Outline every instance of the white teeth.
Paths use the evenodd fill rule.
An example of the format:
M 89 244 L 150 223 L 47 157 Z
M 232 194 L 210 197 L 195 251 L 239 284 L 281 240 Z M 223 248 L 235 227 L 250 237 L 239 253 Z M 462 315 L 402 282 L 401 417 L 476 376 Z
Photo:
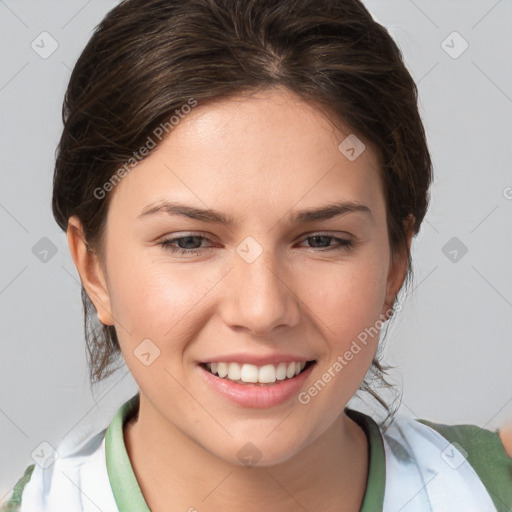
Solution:
M 259 367 L 252 364 L 241 364 L 234 362 L 219 362 L 217 363 L 207 363 L 207 367 L 214 375 L 216 374 L 222 378 L 228 378 L 234 381 L 240 381 L 248 383 L 262 383 L 269 384 L 296 376 L 304 369 L 306 362 L 279 363 L 277 366 L 273 364 L 269 364 Z
M 276 370 L 276 379 L 279 380 L 283 380 L 286 378 L 286 374 L 287 364 L 285 363 L 279 363 Z
M 241 369 L 239 364 L 235 363 L 229 363 L 228 370 L 228 376 L 230 380 L 240 380 L 241 374 Z M 212 371 L 213 373 L 213 368 Z
M 227 376 L 228 372 L 228 368 L 227 363 L 221 362 L 219 362 L 217 368 L 217 372 L 219 376 L 219 377 L 223 378 Z
M 258 368 L 256 365 L 248 364 L 244 364 L 241 368 L 240 380 L 244 381 L 242 382 L 254 383 L 258 382 Z
M 261 383 L 274 383 L 276 380 L 276 369 L 274 365 L 273 364 L 269 364 L 260 368 L 258 374 L 258 381 Z
M 295 376 L 295 363 L 293 362 L 289 364 L 287 368 L 286 375 L 289 378 Z

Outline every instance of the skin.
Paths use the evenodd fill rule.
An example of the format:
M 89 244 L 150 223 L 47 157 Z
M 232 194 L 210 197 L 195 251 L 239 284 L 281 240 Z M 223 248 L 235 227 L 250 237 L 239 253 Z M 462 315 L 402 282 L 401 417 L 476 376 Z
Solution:
M 499 434 L 505 450 L 508 456 L 512 458 L 512 419 L 508 423 L 503 425 L 499 430 Z
M 337 126 L 317 107 L 280 88 L 196 107 L 174 128 L 169 137 L 115 187 L 107 218 L 103 262 L 86 247 L 79 219 L 70 218 L 67 240 L 77 269 L 102 323 L 116 326 L 123 356 L 140 389 L 140 417 L 124 428 L 127 449 L 141 489 L 152 512 L 193 508 L 204 511 L 234 510 L 259 511 L 264 502 L 266 511 L 329 510 L 359 511 L 366 487 L 368 447 L 364 432 L 342 411 L 362 382 L 377 348 L 378 336 L 370 338 L 366 346 L 305 406 L 294 397 L 282 405 L 264 409 L 243 408 L 218 395 L 200 378 L 198 361 L 233 352 L 262 354 L 283 350 L 318 361 L 302 390 L 306 390 L 346 352 L 359 333 L 372 326 L 387 312 L 403 282 L 407 261 L 405 253 L 392 256 L 388 238 L 383 184 L 378 174 L 379 155 L 366 139 L 366 150 L 354 161 L 349 161 L 337 147 L 352 131 Z M 165 199 L 220 211 L 236 219 L 231 227 L 161 213 L 137 218 L 146 205 Z M 368 206 L 372 215 L 355 212 L 320 221 L 292 225 L 287 219 L 291 212 L 339 201 L 354 201 Z M 208 237 L 180 245 L 200 249 L 199 255 L 174 254 L 158 244 L 161 240 L 192 235 Z M 151 339 L 161 354 L 147 367 L 133 353 L 143 339 Z M 255 239 L 264 252 L 249 264 L 235 250 L 248 235 Z M 263 455 L 255 467 L 247 468 L 237 457 L 238 450 L 249 440 Z M 312 240 L 314 234 L 353 240 L 354 247 L 326 250 L 337 245 L 336 239 Z

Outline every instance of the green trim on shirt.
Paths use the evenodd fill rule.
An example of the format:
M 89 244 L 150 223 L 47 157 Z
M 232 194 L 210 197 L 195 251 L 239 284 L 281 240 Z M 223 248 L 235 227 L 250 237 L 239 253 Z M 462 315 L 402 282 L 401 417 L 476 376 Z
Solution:
M 492 431 L 473 425 L 450 425 L 434 423 L 427 420 L 416 420 L 434 429 L 451 443 L 458 443 L 468 454 L 466 459 L 478 475 L 491 497 L 498 512 L 511 512 L 512 508 L 512 457 L 508 457 L 497 430 Z
M 18 512 L 21 505 L 22 494 L 26 484 L 30 479 L 34 469 L 35 465 L 34 463 L 26 468 L 24 475 L 22 476 L 14 486 L 13 493 L 9 501 L 0 508 L 0 512 Z
M 124 442 L 123 427 L 127 421 L 137 414 L 139 405 L 139 393 L 128 401 L 119 409 L 106 432 L 105 447 L 108 473 L 115 500 L 120 512 L 150 512 L 136 479 Z M 369 469 L 367 485 L 363 502 L 360 512 L 382 512 L 385 486 L 385 458 L 383 442 L 377 423 L 370 417 L 358 411 L 345 409 L 347 415 L 362 427 L 367 437 L 369 444 Z
M 384 499 L 386 474 L 385 476 L 385 452 L 382 437 L 377 423 L 370 417 L 359 411 L 346 408 L 345 413 L 362 428 L 367 437 L 369 448 L 368 474 L 366 490 L 360 512 L 382 512 Z
M 124 440 L 123 427 L 126 422 L 138 411 L 139 403 L 139 394 L 136 394 L 129 400 L 123 404 L 114 417 L 106 433 L 105 444 L 106 463 L 110 483 L 116 503 L 120 512 L 151 512 L 143 496 L 133 470 L 126 448 Z

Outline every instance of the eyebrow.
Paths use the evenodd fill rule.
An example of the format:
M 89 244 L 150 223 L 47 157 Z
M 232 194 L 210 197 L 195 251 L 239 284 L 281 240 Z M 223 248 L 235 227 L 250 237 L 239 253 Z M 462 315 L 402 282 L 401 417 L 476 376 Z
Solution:
M 225 215 L 224 213 L 211 209 L 203 209 L 180 203 L 167 201 L 162 201 L 158 203 L 153 203 L 145 207 L 137 218 L 144 218 L 152 215 L 164 213 L 172 216 L 178 215 L 205 222 L 216 223 L 228 226 L 233 226 L 235 222 L 233 218 Z M 326 220 L 350 213 L 363 213 L 371 217 L 372 215 L 371 209 L 365 205 L 352 201 L 329 203 L 325 205 L 293 212 L 287 216 L 287 220 L 293 224 L 303 223 Z

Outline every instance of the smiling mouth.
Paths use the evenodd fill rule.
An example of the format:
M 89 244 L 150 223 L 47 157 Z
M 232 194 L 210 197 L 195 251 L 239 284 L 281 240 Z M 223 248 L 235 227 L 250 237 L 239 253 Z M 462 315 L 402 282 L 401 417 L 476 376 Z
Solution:
M 219 378 L 241 384 L 274 385 L 278 382 L 292 379 L 306 370 L 311 366 L 317 362 L 315 360 L 304 362 L 283 362 L 276 365 L 272 364 L 261 366 L 250 364 L 240 364 L 235 362 L 199 363 L 202 368 Z

